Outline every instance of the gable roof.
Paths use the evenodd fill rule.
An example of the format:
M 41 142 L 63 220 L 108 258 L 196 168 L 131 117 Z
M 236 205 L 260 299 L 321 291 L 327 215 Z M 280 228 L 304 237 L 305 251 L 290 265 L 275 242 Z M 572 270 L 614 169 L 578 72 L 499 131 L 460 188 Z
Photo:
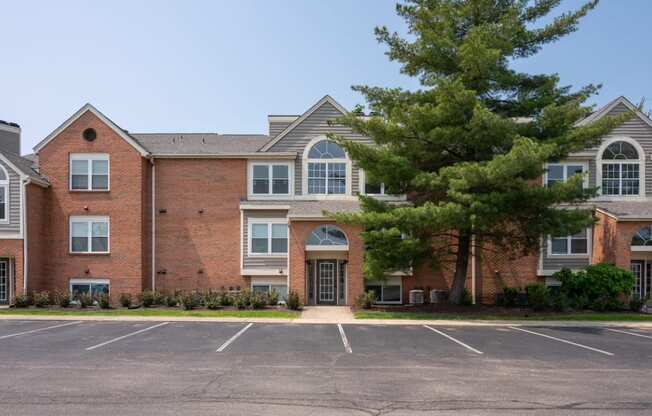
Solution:
M 11 152 L 4 150 L 0 150 L 0 159 L 1 159 L 23 178 L 28 178 L 35 183 L 41 186 L 46 187 L 50 185 L 46 178 L 41 175 L 37 172 L 33 161 Z
M 254 153 L 263 145 L 269 141 L 269 136 L 260 134 L 228 134 L 206 133 L 131 133 L 130 135 L 135 139 L 154 156 L 169 155 L 213 155 L 217 156 L 221 155 L 247 153 Z
M 273 146 L 300 124 L 307 118 L 324 104 L 328 103 L 332 105 L 344 115 L 348 111 L 331 97 L 328 95 L 326 95 L 304 113 L 287 127 L 282 131 L 274 138 L 263 146 L 260 150 L 260 152 L 266 152 Z
M 652 127 L 652 119 L 642 112 L 630 101 L 625 96 L 620 96 L 590 115 L 576 123 L 577 126 L 584 126 L 602 118 L 608 114 L 619 105 L 623 105 L 631 111 L 643 121 L 651 127 Z
M 122 138 L 138 151 L 141 155 L 145 157 L 149 156 L 149 152 L 136 140 L 102 113 L 89 103 L 88 102 L 62 124 L 34 147 L 34 151 L 37 153 L 64 130 L 88 111 L 96 116 L 113 130 Z

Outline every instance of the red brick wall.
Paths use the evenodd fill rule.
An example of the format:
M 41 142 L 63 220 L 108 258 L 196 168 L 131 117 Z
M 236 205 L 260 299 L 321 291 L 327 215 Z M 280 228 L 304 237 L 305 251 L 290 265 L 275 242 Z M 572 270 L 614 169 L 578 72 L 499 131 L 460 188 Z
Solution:
M 298 293 L 302 303 L 306 304 L 306 262 L 305 241 L 312 230 L 318 226 L 331 221 L 326 220 L 324 221 L 291 221 L 289 224 L 289 249 L 290 263 L 289 267 L 290 283 L 290 290 L 294 290 Z M 364 292 L 364 279 L 362 270 L 364 243 L 360 235 L 360 230 L 357 226 L 339 225 L 337 226 L 347 235 L 349 245 L 347 272 L 347 301 L 349 305 L 353 305 L 357 297 Z
M 108 278 L 111 282 L 111 291 L 114 302 L 121 292 L 139 293 L 142 289 L 142 276 L 147 271 L 144 262 L 143 239 L 149 237 L 144 235 L 143 216 L 145 174 L 147 161 L 134 148 L 91 112 L 86 112 L 43 148 L 39 153 L 41 173 L 47 177 L 51 184 L 46 200 L 48 208 L 47 225 L 42 234 L 48 247 L 48 254 L 44 259 L 44 287 L 50 290 L 57 288 L 68 289 L 69 278 Z M 69 217 L 75 215 L 110 216 L 110 255 L 75 255 L 69 253 Z M 110 192 L 69 192 L 69 153 L 108 153 L 110 157 Z M 96 130 L 97 138 L 90 143 L 82 138 L 82 132 L 90 126 Z
M 24 262 L 23 252 L 24 244 L 22 239 L 2 239 L 0 242 L 0 258 L 8 258 L 13 260 L 15 281 L 15 290 L 14 294 L 20 294 L 24 293 L 23 286 L 24 288 L 23 271 L 23 260 Z M 29 290 L 28 288 L 28 293 L 32 293 Z
M 47 286 L 47 277 L 45 273 L 45 259 L 49 256 L 49 252 L 47 244 L 47 240 L 43 238 L 43 233 L 46 228 L 46 220 L 49 210 L 47 203 L 49 189 L 33 184 L 29 184 L 26 189 L 27 225 L 28 259 L 28 292 L 30 293 L 36 290 L 44 290 Z
M 160 290 L 211 288 L 248 287 L 249 281 L 240 275 L 240 199 L 246 196 L 246 160 L 220 159 L 156 159 L 155 163 L 156 203 L 155 225 L 156 233 L 156 271 L 166 269 L 166 274 L 156 274 L 156 287 Z M 159 213 L 159 209 L 166 209 L 167 213 Z

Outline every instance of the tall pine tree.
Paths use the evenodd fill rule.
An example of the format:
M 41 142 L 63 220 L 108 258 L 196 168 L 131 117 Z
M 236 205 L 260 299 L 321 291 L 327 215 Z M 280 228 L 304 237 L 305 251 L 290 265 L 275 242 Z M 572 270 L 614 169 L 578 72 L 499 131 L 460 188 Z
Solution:
M 591 212 L 577 207 L 560 209 L 560 205 L 575 205 L 595 195 L 596 189 L 583 189 L 581 176 L 550 187 L 539 186 L 546 162 L 562 160 L 571 152 L 592 146 L 621 120 L 606 118 L 587 127 L 576 127 L 575 123 L 592 111 L 585 101 L 600 88 L 591 84 L 573 92 L 570 86 L 560 86 L 558 75 L 520 73 L 511 67 L 515 60 L 532 57 L 545 45 L 575 31 L 581 18 L 598 5 L 598 0 L 590 1 L 576 11 L 562 14 L 543 26 L 537 23 L 559 5 L 560 0 L 409 0 L 396 6 L 397 13 L 408 23 L 409 37 L 405 38 L 382 27 L 375 29 L 378 40 L 388 46 L 387 56 L 402 65 L 402 72 L 419 79 L 421 88 L 417 90 L 363 86 L 352 87 L 364 96 L 373 117 L 360 117 L 360 108 L 337 121 L 374 140 L 376 146 L 368 146 L 336 136 L 330 136 L 345 148 L 371 181 L 384 183 L 387 193 L 408 195 L 409 204 L 397 205 L 361 196 L 362 213 L 356 214 L 333 214 L 338 221 L 361 225 L 366 246 L 364 272 L 368 278 L 383 279 L 389 271 L 410 269 L 415 264 L 428 260 L 434 267 L 453 267 L 454 275 L 450 299 L 459 303 L 464 288 L 472 245 L 475 241 L 477 255 L 492 250 L 516 256 L 536 252 L 542 235 L 573 235 L 594 222 Z

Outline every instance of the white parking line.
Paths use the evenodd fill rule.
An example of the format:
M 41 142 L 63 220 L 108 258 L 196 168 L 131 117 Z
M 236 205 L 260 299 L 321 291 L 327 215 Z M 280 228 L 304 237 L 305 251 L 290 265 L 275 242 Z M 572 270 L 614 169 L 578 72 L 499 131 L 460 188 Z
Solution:
M 228 340 L 217 349 L 216 352 L 221 352 L 223 351 L 233 342 L 247 330 L 254 324 L 250 323 L 244 327 Z
M 652 339 L 652 336 L 631 332 L 620 330 L 605 328 L 607 331 L 611 331 L 612 332 L 626 334 L 639 337 L 645 338 Z
M 438 334 L 443 336 L 448 339 L 456 343 L 477 354 L 482 354 L 484 353 L 468 345 L 461 341 L 456 339 L 445 333 L 429 326 L 427 325 L 422 325 L 426 328 Z
M 585 345 L 577 343 L 567 340 L 548 335 L 541 333 L 511 326 L 508 328 L 536 335 L 564 343 L 582 348 L 603 354 L 610 356 L 615 355 L 613 353 L 595 348 Z
M 352 350 L 349 343 L 343 328 L 341 324 L 337 324 L 342 341 L 345 349 L 347 353 L 352 353 Z
M 163 322 L 134 332 L 121 336 L 99 344 L 86 348 L 86 351 L 90 351 L 112 343 L 116 342 L 135 335 L 163 326 L 169 324 L 169 322 Z
M 2 336 L 0 336 L 0 339 L 4 339 L 32 333 L 48 330 L 67 326 L 78 324 L 82 322 L 83 321 L 73 321 L 75 322 L 70 322 L 62 324 L 31 330 L 11 334 Z

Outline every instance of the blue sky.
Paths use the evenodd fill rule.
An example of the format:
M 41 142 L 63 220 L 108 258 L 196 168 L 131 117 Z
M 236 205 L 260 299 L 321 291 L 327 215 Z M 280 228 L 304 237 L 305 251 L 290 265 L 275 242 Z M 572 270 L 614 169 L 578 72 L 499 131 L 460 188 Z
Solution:
M 363 0 L 113 1 L 0 1 L 0 9 L 5 18 L 0 26 L 2 45 L 0 119 L 18 122 L 23 128 L 23 153 L 31 152 L 31 148 L 86 102 L 92 103 L 122 127 L 134 132 L 171 132 L 266 133 L 266 114 L 294 114 L 302 112 L 327 93 L 348 108 L 364 101 L 349 88 L 354 84 L 413 87 L 416 83 L 400 74 L 398 65 L 386 60 L 384 47 L 375 41 L 373 27 L 382 24 L 401 30 L 404 23 L 394 14 L 394 0 Z M 579 32 L 545 48 L 541 54 L 516 65 L 527 72 L 559 73 L 564 84 L 604 83 L 604 89 L 594 101 L 600 105 L 622 94 L 637 102 L 644 96 L 652 100 L 652 56 L 650 52 L 652 4 L 649 0 L 606 0 L 584 20 Z M 579 6 L 581 0 L 566 0 L 561 9 Z

